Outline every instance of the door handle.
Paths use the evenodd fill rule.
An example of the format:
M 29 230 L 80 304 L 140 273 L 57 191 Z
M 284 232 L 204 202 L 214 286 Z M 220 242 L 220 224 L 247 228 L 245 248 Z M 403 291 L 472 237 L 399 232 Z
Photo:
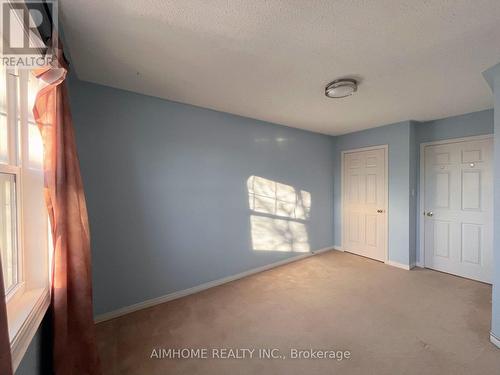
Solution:
M 377 209 L 377 213 L 382 213 L 385 211 L 382 209 Z
M 430 212 L 426 212 L 428 213 L 426 214 L 428 217 L 432 217 L 433 216 L 433 212 L 432 211 L 428 211 Z

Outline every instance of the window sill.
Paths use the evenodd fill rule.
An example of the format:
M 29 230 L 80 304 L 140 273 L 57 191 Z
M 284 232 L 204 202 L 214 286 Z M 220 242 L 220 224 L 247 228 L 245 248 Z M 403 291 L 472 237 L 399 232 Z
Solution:
M 20 295 L 10 300 L 7 306 L 8 321 L 13 367 L 15 372 L 20 363 L 48 308 L 50 304 L 50 294 L 48 288 L 39 288 L 25 291 Z

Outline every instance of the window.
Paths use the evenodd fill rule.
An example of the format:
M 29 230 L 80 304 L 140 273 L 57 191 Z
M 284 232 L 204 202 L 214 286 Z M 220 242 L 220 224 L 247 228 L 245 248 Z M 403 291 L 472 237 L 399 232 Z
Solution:
M 0 249 L 7 307 L 9 329 L 14 369 L 18 365 L 46 310 L 50 301 L 49 288 L 49 238 L 48 222 L 43 193 L 43 146 L 40 134 L 33 117 L 32 110 L 37 89 L 37 80 L 29 70 L 12 70 L 1 66 L 0 72 Z
M 15 174 L 0 173 L 0 250 L 3 269 L 3 278 L 4 286 L 7 296 L 17 285 L 19 280 L 18 275 L 18 271 L 17 224 L 16 192 L 15 181 Z
M 16 115 L 15 110 L 8 110 L 16 102 L 15 98 L 7 94 L 8 88 L 12 91 L 11 83 L 15 83 L 8 78 L 7 74 L 14 75 L 14 72 L 9 72 L 4 68 L 2 68 L 0 81 L 2 88 L 0 107 L 0 253 L 2 261 L 4 284 L 6 296 L 10 296 L 19 282 L 20 261 L 18 247 L 18 232 L 17 185 L 19 178 L 19 170 L 15 156 L 11 150 L 14 146 L 15 137 L 11 129 L 16 130 L 15 126 L 9 126 L 9 122 L 16 123 L 15 119 Z M 9 116 L 13 113 L 13 117 Z

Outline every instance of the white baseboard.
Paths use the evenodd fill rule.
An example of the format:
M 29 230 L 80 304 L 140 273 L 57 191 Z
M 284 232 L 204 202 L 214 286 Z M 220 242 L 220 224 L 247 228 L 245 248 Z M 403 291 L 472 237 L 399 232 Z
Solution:
M 323 248 L 318 250 L 311 251 L 312 256 L 313 255 L 316 254 L 320 254 L 328 251 L 337 250 L 335 247 L 325 247 L 327 248 Z
M 421 262 L 417 262 L 416 265 L 416 267 L 423 268 L 425 268 L 425 265 Z
M 340 246 L 334 246 L 333 248 L 334 250 L 344 252 L 344 249 Z
M 491 331 L 490 334 L 490 340 L 496 347 L 500 348 L 500 338 L 496 337 Z
M 400 268 L 406 270 L 410 270 L 412 267 L 410 265 L 406 265 L 398 262 L 387 260 L 386 259 L 385 264 L 395 267 Z
M 151 299 L 135 304 L 123 307 L 103 314 L 97 315 L 94 319 L 95 323 L 98 323 L 113 319 L 130 313 L 147 308 L 183 297 L 214 287 L 252 275 L 293 262 L 300 260 L 335 249 L 334 247 L 327 247 L 289 258 L 283 260 L 259 267 L 230 276 L 201 284 L 190 288 L 171 293 L 166 295 Z

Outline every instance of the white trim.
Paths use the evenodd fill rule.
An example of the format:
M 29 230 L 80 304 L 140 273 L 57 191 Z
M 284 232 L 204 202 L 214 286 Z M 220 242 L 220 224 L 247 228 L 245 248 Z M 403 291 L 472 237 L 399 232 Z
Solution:
M 358 152 L 375 150 L 380 149 L 384 149 L 385 167 L 385 188 L 386 194 L 385 201 L 385 205 L 384 209 L 386 214 L 385 216 L 386 226 L 385 251 L 385 258 L 384 262 L 387 262 L 389 258 L 389 251 L 388 247 L 389 239 L 389 217 L 390 213 L 388 208 L 389 208 L 389 144 L 382 144 L 384 145 L 379 145 L 346 150 L 341 151 L 341 198 L 340 211 L 341 241 L 341 251 L 345 251 L 343 246 L 345 234 L 344 233 L 344 227 L 343 223 L 344 219 L 344 214 L 343 210 L 344 204 L 344 160 L 345 154 Z
M 482 135 L 479 135 L 466 137 L 452 138 L 435 141 L 424 142 L 420 144 L 421 146 L 438 145 L 443 144 L 458 143 L 463 142 L 476 141 L 488 139 L 493 138 L 494 134 L 486 134 Z
M 6 88 L 5 86 L 6 98 L 6 116 L 7 126 L 8 148 L 8 164 L 17 166 L 19 165 L 18 148 L 18 107 L 18 76 L 17 71 L 13 68 L 5 69 Z
M 352 149 L 342 150 L 341 153 L 353 153 L 367 151 L 377 150 L 383 148 L 387 149 L 388 148 L 388 144 L 379 144 L 381 145 L 376 145 L 372 146 L 362 147 L 354 149 Z
M 490 334 L 490 339 L 491 343 L 492 343 L 497 347 L 500 349 L 500 339 L 495 336 L 491 331 Z
M 425 209 L 425 147 L 435 145 L 447 144 L 464 142 L 482 140 L 493 138 L 493 134 L 488 134 L 484 135 L 472 136 L 468 137 L 454 138 L 436 141 L 426 142 L 420 144 L 420 165 L 419 196 L 419 209 L 418 213 L 419 221 L 419 260 L 416 265 L 425 269 L 425 249 L 424 244 L 425 233 L 424 229 L 425 223 L 423 213 Z
M 19 175 L 20 173 L 20 167 L 12 165 L 0 164 L 0 173 L 10 174 Z
M 170 301 L 203 291 L 207 289 L 231 282 L 251 275 L 265 271 L 290 263 L 300 260 L 335 249 L 334 247 L 327 247 L 310 252 L 266 265 L 248 270 L 234 275 L 208 282 L 186 289 L 175 292 L 162 296 L 124 307 L 102 314 L 97 315 L 94 319 L 95 323 L 98 323 L 113 319 L 133 312 L 151 307 Z
M 398 262 L 387 260 L 385 262 L 386 266 L 387 265 L 395 267 L 406 270 L 411 270 L 413 267 L 409 265 L 403 264 Z
M 334 248 L 336 247 L 325 247 L 327 248 L 322 248 L 317 250 L 311 251 L 312 255 L 319 254 L 333 250 L 338 250 Z

